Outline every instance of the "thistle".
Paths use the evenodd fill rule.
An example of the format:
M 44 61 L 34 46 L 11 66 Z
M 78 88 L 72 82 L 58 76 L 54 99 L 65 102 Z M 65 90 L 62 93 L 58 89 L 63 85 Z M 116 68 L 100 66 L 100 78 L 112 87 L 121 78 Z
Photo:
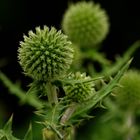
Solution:
M 30 36 L 28 37 L 24 35 L 24 41 L 20 43 L 20 47 L 18 50 L 18 56 L 19 62 L 23 69 L 26 75 L 27 75 L 37 80 L 45 80 L 43 81 L 55 79 L 65 74 L 65 73 L 69 68 L 72 62 L 73 56 L 73 50 L 71 46 L 71 42 L 67 40 L 67 36 L 61 33 L 61 31 L 57 31 L 53 26 L 49 31 L 49 28 L 46 26 L 43 27 L 45 28 L 41 29 L 38 26 L 35 33 L 31 31 L 29 31 L 28 35 Z
M 81 74 L 82 73 L 78 72 L 74 74 L 70 74 L 68 77 L 69 80 L 72 80 L 83 81 L 78 83 L 72 84 L 68 84 L 64 86 L 64 88 L 67 98 L 68 98 L 73 102 L 82 102 L 87 100 L 91 98 L 95 93 L 94 87 L 94 83 L 93 82 L 89 76 L 85 76 L 87 75 L 85 73 Z
M 73 42 L 81 46 L 94 46 L 99 43 L 101 43 L 102 40 L 104 40 L 108 32 L 109 28 L 108 16 L 107 15 L 105 11 L 105 10 L 102 9 L 99 4 L 96 4 L 92 2 L 79 2 L 76 4 L 72 4 L 69 8 L 64 15 L 62 23 L 62 27 L 64 31 L 69 37 Z

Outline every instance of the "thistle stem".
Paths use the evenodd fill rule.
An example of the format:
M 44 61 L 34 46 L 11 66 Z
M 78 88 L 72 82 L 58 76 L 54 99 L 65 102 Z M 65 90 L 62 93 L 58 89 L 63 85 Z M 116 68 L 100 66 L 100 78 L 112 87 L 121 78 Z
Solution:
M 58 99 L 56 90 L 56 86 L 52 85 L 51 82 L 48 82 L 46 86 L 47 93 L 48 97 L 48 100 L 51 105 L 56 104 L 58 103 Z

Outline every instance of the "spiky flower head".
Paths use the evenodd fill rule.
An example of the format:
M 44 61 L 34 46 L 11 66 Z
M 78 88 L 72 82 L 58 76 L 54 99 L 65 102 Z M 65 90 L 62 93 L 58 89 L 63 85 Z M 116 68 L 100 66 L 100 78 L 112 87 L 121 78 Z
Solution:
M 64 88 L 66 95 L 69 99 L 71 99 L 72 102 L 81 102 L 85 101 L 89 99 L 95 94 L 94 85 L 93 81 L 89 81 L 92 79 L 88 76 L 87 77 L 85 73 L 80 74 L 82 73 L 78 72 L 74 74 L 73 73 L 69 74 L 68 78 L 69 80 L 73 80 L 78 81 L 73 84 L 68 84 L 64 86 Z
M 28 37 L 24 35 L 24 41 L 20 42 L 20 46 L 18 50 L 18 54 L 19 62 L 23 69 L 25 73 L 26 74 L 31 77 L 38 80 L 48 80 L 57 78 L 65 74 L 65 73 L 69 68 L 72 62 L 73 54 L 73 50 L 71 46 L 71 42 L 67 40 L 67 36 L 62 33 L 61 34 L 61 31 L 56 32 L 58 31 L 53 27 L 49 30 L 50 29 L 46 26 L 43 27 L 45 28 L 41 29 L 39 28 L 41 27 L 37 27 L 35 33 L 33 31 L 29 31 L 28 35 L 30 35 Z
M 126 110 L 127 106 L 129 108 L 133 108 L 133 109 L 139 105 L 140 105 L 140 72 L 139 72 L 135 70 L 130 70 L 121 78 L 120 83 L 123 86 L 121 87 L 116 88 L 115 92 L 117 96 L 116 95 L 117 99 L 117 100 L 122 107 L 125 107 Z
M 64 15 L 62 23 L 62 27 L 64 31 L 70 38 L 73 42 L 81 46 L 95 46 L 96 44 L 101 43 L 102 40 L 104 40 L 109 30 L 109 26 L 108 17 L 105 10 L 101 8 L 99 4 L 96 4 L 92 2 L 79 2 L 75 4 L 72 4 L 68 9 Z

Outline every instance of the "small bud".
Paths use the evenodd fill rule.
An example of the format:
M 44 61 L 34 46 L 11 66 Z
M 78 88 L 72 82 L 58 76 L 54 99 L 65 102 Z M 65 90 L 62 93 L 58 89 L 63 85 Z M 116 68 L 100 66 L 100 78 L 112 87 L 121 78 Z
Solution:
M 78 82 L 74 84 L 68 84 L 64 86 L 64 89 L 67 97 L 73 101 L 71 102 L 81 102 L 85 101 L 89 99 L 95 94 L 94 85 L 93 81 L 83 82 L 83 81 L 87 80 L 91 80 L 91 78 L 84 73 L 82 74 L 79 72 L 78 72 L 74 74 L 70 74 L 68 77 L 69 80 L 77 80 L 82 82 Z

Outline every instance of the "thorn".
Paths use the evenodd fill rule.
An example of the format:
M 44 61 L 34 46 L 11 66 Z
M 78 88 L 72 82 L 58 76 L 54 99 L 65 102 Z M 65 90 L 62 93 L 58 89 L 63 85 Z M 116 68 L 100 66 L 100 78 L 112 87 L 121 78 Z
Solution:
M 106 107 L 101 103 L 104 101 L 100 101 L 99 103 L 99 107 L 104 108 L 102 109 L 107 109 L 107 107 Z
M 111 95 L 111 96 L 116 97 L 116 94 L 112 92 Z
M 124 86 L 118 83 L 117 85 L 116 83 L 116 87 L 123 88 Z
M 103 81 L 105 80 L 101 80 L 101 82 L 102 86 L 106 86 L 107 84 Z

